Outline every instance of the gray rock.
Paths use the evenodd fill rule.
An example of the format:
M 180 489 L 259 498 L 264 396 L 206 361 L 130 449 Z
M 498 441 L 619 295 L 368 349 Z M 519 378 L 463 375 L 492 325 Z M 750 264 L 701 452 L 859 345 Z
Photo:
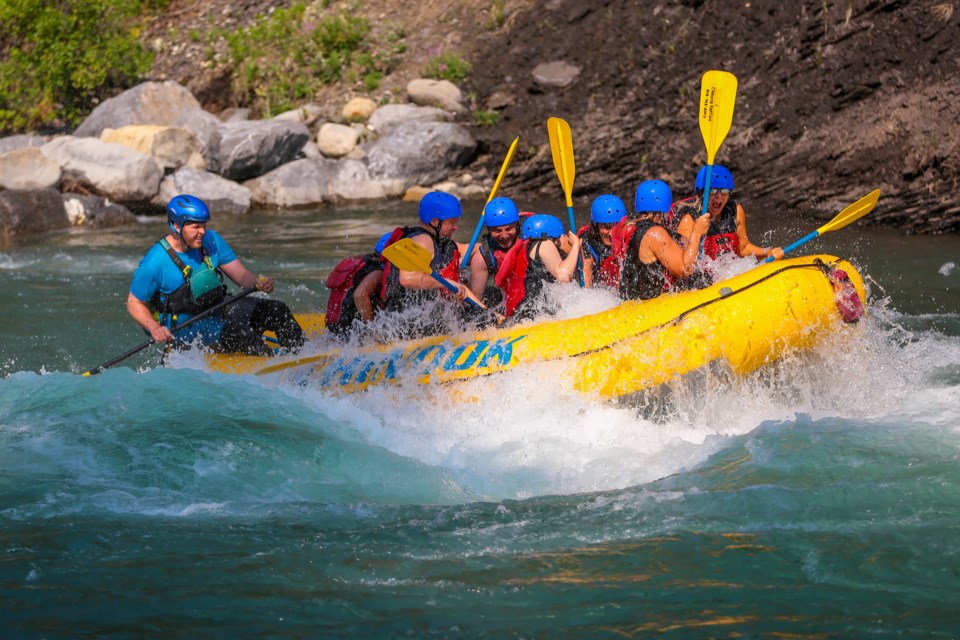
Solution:
M 554 61 L 546 63 L 542 63 L 536 66 L 532 73 L 534 79 L 538 84 L 549 87 L 557 87 L 562 88 L 568 86 L 573 83 L 580 73 L 581 69 L 564 61 Z
M 462 93 L 459 88 L 450 81 L 419 78 L 410 81 L 406 88 L 409 100 L 415 104 L 423 106 L 437 106 L 448 111 L 459 113 L 465 111 Z
M 12 236 L 44 232 L 69 227 L 69 223 L 60 192 L 53 189 L 23 191 L 0 191 L 0 236 L 8 238 Z
M 373 200 L 399 196 L 403 194 L 405 187 L 402 180 L 396 179 L 380 179 L 372 178 L 365 162 L 359 160 L 343 159 L 335 163 L 325 163 L 322 168 L 332 172 L 328 179 L 329 189 L 329 199 L 334 202 L 365 200 Z
M 24 134 L 18 134 L 11 136 L 0 138 L 0 154 L 8 152 L 17 149 L 33 147 L 38 148 L 50 141 L 48 137 Z
M 65 136 L 53 140 L 42 147 L 41 151 L 49 158 L 58 163 L 62 169 L 64 183 L 76 184 L 120 202 L 146 201 L 157 194 L 162 172 L 155 162 L 148 156 L 122 145 L 103 142 L 98 139 Z
M 212 214 L 245 214 L 251 209 L 252 195 L 251 190 L 244 186 L 207 171 L 190 168 L 183 168 L 164 178 L 160 185 L 157 204 L 164 206 L 177 195 L 187 193 L 198 197 L 206 203 Z
M 0 154 L 0 189 L 19 190 L 33 190 L 51 188 L 57 188 L 61 182 L 62 172 L 59 164 L 48 158 L 36 147 L 28 146 Z
M 279 120 L 252 121 L 224 124 L 220 130 L 221 134 L 219 160 L 220 172 L 224 177 L 239 181 L 259 176 L 295 159 L 309 138 L 309 131 L 305 125 Z
M 279 120 L 284 120 L 302 124 L 310 128 L 323 114 L 323 109 L 320 105 L 313 103 L 308 103 L 298 108 L 278 114 L 272 119 Z
M 424 122 L 447 122 L 452 121 L 453 117 L 450 113 L 439 108 L 426 106 L 419 106 L 408 104 L 388 104 L 378 108 L 369 119 L 369 125 L 382 135 L 387 133 L 398 125 L 407 122 L 415 121 Z
M 70 193 L 61 195 L 69 222 L 74 225 L 82 225 L 97 228 L 103 228 L 121 226 L 136 223 L 136 217 L 125 207 L 98 196 L 90 196 Z
M 104 128 L 118 128 L 126 125 L 139 124 L 172 125 L 181 112 L 191 108 L 200 109 L 200 104 L 188 89 L 173 81 L 145 82 L 101 103 L 91 113 L 76 130 L 74 135 L 81 137 L 98 137 Z
M 362 145 L 367 155 L 370 176 L 375 179 L 400 179 L 405 188 L 418 184 L 431 184 L 443 179 L 453 171 L 467 165 L 476 156 L 477 142 L 465 127 L 453 123 L 433 122 L 409 122 L 400 125 L 374 142 Z
M 327 202 L 329 198 L 329 174 L 333 172 L 324 170 L 326 163 L 335 164 L 333 160 L 305 158 L 285 164 L 263 175 L 242 184 L 251 190 L 253 204 L 261 206 L 283 208 L 300 208 L 318 205 Z
M 192 133 L 200 147 L 201 154 L 206 164 L 206 169 L 213 172 L 219 172 L 221 134 L 220 129 L 222 124 L 218 118 L 203 109 L 197 108 L 183 110 L 176 118 L 171 125 L 183 128 Z

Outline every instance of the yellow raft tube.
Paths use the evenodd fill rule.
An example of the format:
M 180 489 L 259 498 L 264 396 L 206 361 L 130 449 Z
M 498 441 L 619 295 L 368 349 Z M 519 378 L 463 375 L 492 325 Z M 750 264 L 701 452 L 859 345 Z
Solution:
M 570 386 L 583 393 L 602 398 L 616 398 L 647 389 L 720 360 L 734 373 L 744 375 L 793 351 L 808 349 L 843 325 L 828 271 L 842 268 L 848 275 L 862 301 L 866 301 L 863 280 L 851 263 L 826 254 L 767 263 L 704 289 L 666 295 L 648 301 L 629 301 L 607 311 L 574 319 L 549 321 L 455 336 L 440 336 L 393 344 L 379 344 L 353 349 L 334 348 L 319 354 L 268 358 L 225 354 L 208 356 L 211 369 L 231 373 L 293 376 L 299 382 L 331 391 L 356 392 L 378 385 L 414 380 L 424 385 L 456 382 L 520 368 L 532 363 L 564 359 Z

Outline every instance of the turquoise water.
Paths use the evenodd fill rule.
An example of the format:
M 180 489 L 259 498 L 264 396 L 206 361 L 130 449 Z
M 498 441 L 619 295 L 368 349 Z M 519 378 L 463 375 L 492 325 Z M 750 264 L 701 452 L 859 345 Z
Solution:
M 130 274 L 149 243 L 164 232 L 159 220 L 146 220 L 133 229 L 68 231 L 0 248 L 0 636 L 12 638 L 268 637 L 609 638 L 859 637 L 956 638 L 960 577 L 960 238 L 906 238 L 889 231 L 855 228 L 830 233 L 810 247 L 851 258 L 869 279 L 870 317 L 810 353 L 795 355 L 741 380 L 710 374 L 676 382 L 654 399 L 613 405 L 580 398 L 551 383 L 550 369 L 488 378 L 472 390 L 479 400 L 463 403 L 437 393 L 402 399 L 386 389 L 347 398 L 209 371 L 189 356 L 164 369 L 151 349 L 93 378 L 79 373 L 145 340 L 123 310 Z M 406 205 L 395 210 L 339 210 L 218 220 L 216 224 L 250 266 L 278 279 L 277 295 L 299 312 L 323 307 L 323 278 L 339 257 L 358 252 L 412 212 Z M 757 219 L 750 235 L 784 245 L 819 223 Z

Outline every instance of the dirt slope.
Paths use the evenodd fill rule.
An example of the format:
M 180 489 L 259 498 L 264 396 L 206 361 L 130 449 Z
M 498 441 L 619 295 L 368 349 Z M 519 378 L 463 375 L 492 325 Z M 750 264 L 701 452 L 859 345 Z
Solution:
M 487 108 L 490 98 L 503 109 L 497 126 L 474 128 L 484 150 L 471 172 L 495 176 L 510 141 L 519 134 L 522 144 L 502 189 L 519 198 L 556 194 L 557 184 L 549 154 L 545 122 L 550 115 L 566 118 L 573 131 L 577 168 L 575 195 L 582 203 L 601 192 L 615 192 L 629 202 L 638 181 L 656 177 L 669 181 L 677 194 L 685 194 L 705 156 L 697 118 L 701 74 L 711 68 L 734 72 L 739 82 L 733 126 L 716 159 L 734 171 L 739 189 L 748 197 L 787 212 L 829 216 L 876 187 L 884 192 L 873 221 L 921 233 L 960 232 L 960 198 L 956 197 L 960 169 L 959 38 L 955 3 L 918 0 L 797 0 L 695 0 L 673 1 L 605 0 L 457 0 L 404 3 L 376 0 L 352 4 L 380 27 L 402 25 L 409 48 L 402 64 L 371 97 L 402 100 L 405 83 L 417 74 L 430 53 L 445 49 L 461 52 L 475 67 L 463 86 L 477 108 Z M 148 36 L 161 39 L 177 24 L 185 34 L 190 25 L 247 20 L 279 2 L 214 0 L 205 4 L 174 0 Z M 168 46 L 158 57 L 153 75 L 183 81 L 210 107 L 221 107 L 222 80 L 200 66 L 196 48 L 182 38 L 179 47 Z M 535 82 L 532 71 L 538 64 L 559 60 L 581 68 L 576 80 L 566 88 L 545 87 Z M 339 107 L 345 97 L 364 93 L 359 86 L 340 85 L 317 97 Z

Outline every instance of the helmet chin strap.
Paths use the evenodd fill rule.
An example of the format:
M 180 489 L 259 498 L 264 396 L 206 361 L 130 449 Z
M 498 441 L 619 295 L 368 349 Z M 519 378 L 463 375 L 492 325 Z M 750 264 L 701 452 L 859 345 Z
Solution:
M 173 221 L 169 221 L 169 226 L 170 226 L 174 236 L 178 238 L 181 243 L 186 244 L 184 237 L 183 239 L 182 230 L 183 226 L 181 224 L 180 229 L 177 229 L 177 225 Z

